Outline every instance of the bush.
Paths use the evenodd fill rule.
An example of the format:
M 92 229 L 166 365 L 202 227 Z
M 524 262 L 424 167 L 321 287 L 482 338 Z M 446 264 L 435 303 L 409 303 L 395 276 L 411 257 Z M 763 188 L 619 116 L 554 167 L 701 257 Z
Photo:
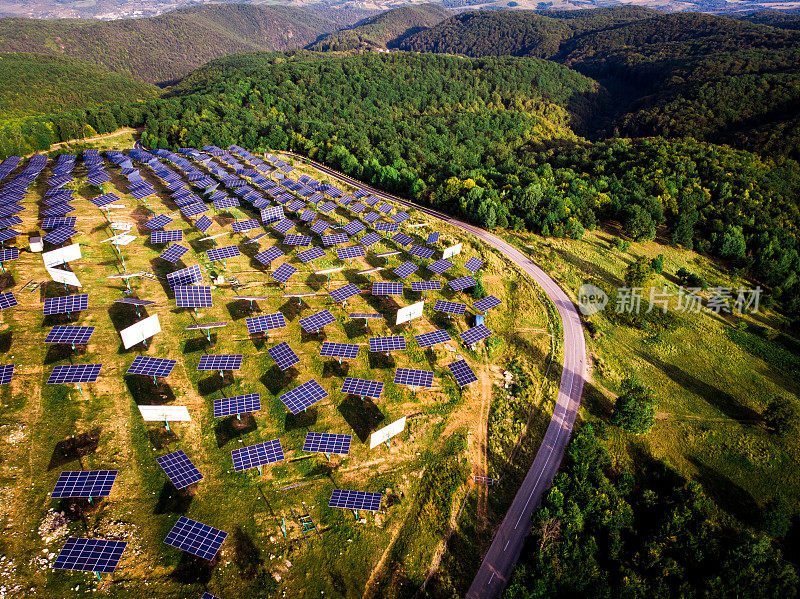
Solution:
M 612 415 L 611 422 L 626 431 L 637 435 L 647 433 L 654 425 L 656 401 L 650 389 L 634 378 L 629 378 L 623 381 L 623 394 L 618 397 L 615 403 Z

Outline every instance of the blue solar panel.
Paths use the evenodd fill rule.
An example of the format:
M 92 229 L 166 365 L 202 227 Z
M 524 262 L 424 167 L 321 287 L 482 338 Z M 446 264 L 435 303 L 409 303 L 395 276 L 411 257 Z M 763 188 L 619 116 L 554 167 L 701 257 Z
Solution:
M 461 315 L 465 313 L 467 307 L 466 304 L 454 302 L 443 300 L 437 300 L 434 307 L 434 310 L 450 314 Z
M 45 343 L 60 344 L 87 344 L 93 333 L 96 327 L 70 326 L 54 326 L 45 338 Z
M 268 267 L 273 261 L 280 257 L 286 255 L 276 246 L 271 246 L 271 247 L 255 255 L 254 258 L 259 262 Z
M 405 279 L 416 271 L 418 270 L 418 266 L 410 262 L 405 262 L 392 271 L 399 277 Z
M 323 220 L 318 220 L 312 224 L 310 228 L 313 232 L 317 234 L 321 234 L 328 229 L 331 225 L 327 222 Z
M 207 560 L 213 560 L 227 536 L 226 532 L 181 516 L 175 525 L 168 534 L 164 541 L 167 544 Z
M 0 385 L 10 383 L 12 379 L 15 365 L 13 364 L 9 364 L 0 366 Z
M 184 308 L 212 307 L 213 303 L 210 286 L 175 286 L 173 289 L 175 296 L 177 307 Z
M 355 344 L 339 343 L 324 341 L 320 350 L 320 356 L 327 357 L 334 357 L 342 359 L 355 359 L 359 351 L 359 345 Z
M 95 198 L 88 200 L 97 207 L 100 208 L 114 203 L 120 200 L 118 196 L 112 193 L 107 193 L 102 195 Z
M 67 471 L 61 472 L 53 490 L 51 494 L 52 498 L 93 498 L 109 496 L 118 473 L 118 470 L 97 470 L 93 471 Z
M 477 285 L 475 279 L 471 276 L 465 276 L 463 277 L 449 281 L 448 285 L 452 290 L 456 291 L 460 291 Z
M 431 388 L 434 372 L 430 371 L 402 368 L 397 368 L 393 382 L 397 384 L 407 385 L 412 387 Z
M 78 234 L 77 230 L 71 227 L 60 227 L 51 231 L 43 237 L 44 241 L 51 244 L 56 245 L 60 244 Z
M 430 245 L 438 242 L 440 235 L 441 234 L 437 231 L 429 234 L 426 240 L 426 244 Z
M 310 246 L 312 241 L 311 237 L 303 235 L 290 235 L 285 236 L 283 243 L 290 246 Z
M 483 266 L 484 262 L 477 258 L 473 257 L 466 262 L 464 268 L 474 273 L 476 272 Z
M 364 221 L 371 224 L 375 222 L 380 218 L 380 214 L 376 212 L 369 212 L 362 217 Z
M 410 218 L 409 214 L 405 212 L 398 212 L 396 213 L 390 217 L 395 223 L 401 223 Z
M 283 313 L 277 312 L 277 313 L 248 318 L 246 320 L 247 329 L 250 334 L 254 334 L 274 329 L 287 327 Z
M 276 223 L 273 227 L 274 230 L 279 232 L 285 234 L 294 227 L 294 223 L 288 219 L 284 219 Z
M 13 293 L 13 292 L 8 292 L 0 293 L 0 309 L 4 309 L 12 307 L 19 305 Z
M 158 230 L 162 229 L 167 225 L 172 222 L 173 219 L 165 215 L 160 215 L 151 219 L 145 223 L 146 227 L 152 230 Z
M 204 233 L 210 228 L 213 223 L 211 219 L 204 215 L 195 221 L 194 226 L 198 229 Z
M 359 510 L 378 511 L 380 508 L 382 493 L 366 492 L 341 489 L 334 489 L 329 502 L 329 507 L 333 507 L 352 510 Z
M 306 332 L 314 332 L 331 323 L 336 320 L 328 310 L 324 310 L 305 318 L 301 319 L 299 323 Z
M 249 446 L 235 449 L 231 453 L 234 469 L 237 472 L 252 468 L 277 462 L 285 459 L 283 451 L 279 439 L 268 441 Z
M 88 294 L 73 295 L 49 298 L 44 299 L 43 313 L 45 316 L 50 315 L 76 312 L 88 309 Z
M 463 342 L 468 345 L 472 345 L 492 335 L 492 333 L 485 325 L 480 324 L 459 334 Z
M 462 359 L 447 365 L 456 380 L 457 384 L 461 387 L 468 385 L 478 380 L 476 376 L 465 360 Z
M 343 228 L 345 232 L 352 236 L 358 234 L 366 229 L 366 225 L 357 219 L 346 224 Z
M 201 480 L 203 480 L 203 476 L 190 460 L 183 450 L 179 450 L 156 458 L 156 461 L 176 488 L 181 489 Z
M 177 242 L 183 239 L 183 230 L 160 230 L 151 232 L 150 241 L 151 244 L 160 244 L 164 243 Z
M 372 295 L 379 296 L 403 296 L 403 283 L 373 282 Z
M 286 283 L 291 276 L 297 272 L 297 268 L 294 267 L 287 263 L 283 263 L 273 272 L 272 272 L 270 276 L 277 281 L 282 283 Z
M 213 248 L 206 251 L 208 259 L 212 262 L 240 256 L 241 253 L 237 246 L 224 246 L 226 247 Z
M 343 455 L 348 455 L 352 440 L 352 435 L 312 432 L 308 432 L 304 442 L 303 451 L 308 452 L 316 452 Z
M 338 302 L 342 302 L 360 293 L 360 289 L 354 284 L 351 283 L 344 286 L 333 291 L 329 294 L 333 301 Z
M 159 256 L 159 258 L 174 264 L 179 260 L 180 260 L 183 255 L 189 251 L 188 248 L 178 244 L 174 244 L 165 249 Z
M 412 291 L 419 292 L 438 290 L 442 290 L 442 285 L 440 281 L 436 280 L 437 281 L 414 281 L 410 283 Z
M 18 259 L 20 254 L 19 248 L 13 247 L 12 248 L 0 249 L 0 263 Z
M 337 248 L 337 257 L 341 260 L 351 259 L 360 257 L 364 257 L 366 255 L 364 246 L 360 245 L 343 248 Z
M 398 244 L 404 247 L 409 245 L 413 243 L 413 239 L 409 236 L 403 233 L 397 232 L 391 239 Z
M 370 352 L 386 352 L 398 350 L 406 350 L 406 341 L 405 337 L 401 335 L 396 336 L 374 337 L 369 339 Z
M 220 210 L 228 208 L 237 207 L 240 205 L 238 199 L 234 197 L 225 196 L 225 197 L 218 198 L 213 200 L 213 205 L 216 210 Z
M 69 537 L 57 557 L 53 565 L 53 569 L 73 570 L 103 573 L 109 573 L 114 572 L 126 547 L 127 542 L 90 538 Z
M 147 376 L 162 377 L 167 377 L 171 373 L 177 362 L 175 360 L 145 356 L 137 356 L 127 371 L 127 374 L 138 374 Z
M 437 274 L 441 274 L 447 270 L 453 267 L 453 264 L 449 261 L 445 259 L 440 259 L 426 266 L 427 269 Z
M 418 335 L 415 335 L 415 339 L 421 348 L 425 348 L 440 343 L 452 340 L 449 334 L 446 330 L 438 330 L 435 331 Z
M 243 232 L 258 228 L 261 226 L 257 220 L 253 219 L 247 219 L 249 220 L 239 221 L 232 223 L 232 230 L 236 232 Z
M 94 382 L 98 377 L 102 364 L 86 364 L 82 365 L 59 365 L 54 368 L 47 381 L 47 384 L 60 384 L 71 383 Z
M 328 396 L 328 393 L 313 379 L 302 384 L 296 388 L 280 397 L 281 402 L 295 415 Z
M 428 248 L 414 244 L 409 248 L 408 252 L 413 255 L 417 256 L 423 259 L 429 259 L 434 253 L 434 249 Z
M 284 216 L 283 206 L 272 206 L 261 210 L 261 220 L 265 225 L 269 224 L 283 220 Z
M 328 246 L 335 245 L 347 242 L 349 238 L 346 233 L 336 233 L 329 235 L 322 235 L 322 241 L 323 245 Z
M 242 395 L 215 400 L 213 404 L 214 417 L 217 418 L 254 412 L 260 410 L 261 406 L 260 398 L 260 394 L 256 393 Z
M 243 355 L 239 354 L 233 354 L 231 355 L 202 355 L 197 368 L 198 371 L 232 371 L 239 370 L 241 366 Z
M 77 221 L 77 217 L 48 217 L 43 220 L 41 227 L 42 229 L 47 230 L 53 229 L 64 226 L 67 227 L 74 227 Z M 18 222 L 12 223 L 10 225 L 19 224 L 23 221 L 17 217 L 11 217 L 17 219 Z
M 285 370 L 300 362 L 300 359 L 286 342 L 283 342 L 268 349 L 268 352 L 281 370 Z
M 193 265 L 193 266 L 178 270 L 172 273 L 168 273 L 166 276 L 168 284 L 172 287 L 190 285 L 194 283 L 202 282 L 202 274 L 199 265 Z
M 380 381 L 374 381 L 350 377 L 346 377 L 341 390 L 342 393 L 355 395 L 361 397 L 366 397 L 376 399 L 380 397 L 383 391 L 384 383 Z
M 359 243 L 366 247 L 369 247 L 377 242 L 381 241 L 382 237 L 377 233 L 373 232 L 366 235 L 359 239 Z
M 483 312 L 498 306 L 503 303 L 499 299 L 492 295 L 489 295 L 473 303 L 473 307 L 477 310 Z
M 320 247 L 314 247 L 309 249 L 302 252 L 298 253 L 297 257 L 304 263 L 310 263 L 317 259 L 322 257 L 326 255 L 326 252 Z

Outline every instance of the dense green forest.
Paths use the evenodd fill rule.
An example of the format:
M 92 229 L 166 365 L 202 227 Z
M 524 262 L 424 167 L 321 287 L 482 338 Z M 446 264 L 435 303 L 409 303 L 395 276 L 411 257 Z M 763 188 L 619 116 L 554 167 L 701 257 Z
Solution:
M 438 4 L 416 4 L 402 7 L 386 11 L 357 24 L 352 28 L 328 35 L 316 44 L 312 44 L 309 48 L 316 51 L 342 51 L 366 47 L 395 47 L 407 36 L 419 30 L 423 30 L 436 24 L 452 15 Z
M 634 472 L 614 470 L 602 440 L 596 437 L 591 425 L 587 425 L 570 441 L 562 468 L 533 519 L 533 530 L 505 596 L 510 599 L 567 597 L 604 598 L 673 597 L 726 597 L 787 599 L 796 596 L 800 581 L 796 567 L 784 560 L 772 537 L 745 529 L 725 518 L 696 482 L 691 482 L 665 464 L 641 455 L 642 466 Z M 768 533 L 779 537 L 786 533 L 787 517 L 766 513 L 764 521 Z
M 145 82 L 156 83 L 172 82 L 213 59 L 237 53 L 270 50 L 287 50 L 304 47 L 322 36 L 352 23 L 335 22 L 308 10 L 284 6 L 271 6 L 239 4 L 216 4 L 182 9 L 151 18 L 108 21 L 53 20 L 0 18 L 0 51 L 60 54 L 84 60 Z M 362 11 L 336 11 L 340 19 L 352 18 L 354 22 L 366 15 Z
M 118 104 L 128 103 L 133 99 L 154 99 L 160 95 L 158 88 L 67 57 L 39 54 L 0 52 L 0 122 L 35 115 L 51 113 L 55 104 L 66 110 L 100 106 L 111 103 Z

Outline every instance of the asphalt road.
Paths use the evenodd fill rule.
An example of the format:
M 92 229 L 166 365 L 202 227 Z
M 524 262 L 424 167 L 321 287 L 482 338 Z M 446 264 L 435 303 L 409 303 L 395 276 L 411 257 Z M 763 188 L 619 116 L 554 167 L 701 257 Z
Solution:
M 563 290 L 541 269 L 513 246 L 489 232 L 458 220 L 446 214 L 414 204 L 403 199 L 370 187 L 314 161 L 309 161 L 319 170 L 356 187 L 364 188 L 374 194 L 415 209 L 469 232 L 500 251 L 540 285 L 556 307 L 563 325 L 564 347 L 564 358 L 560 385 L 555 408 L 543 440 L 534 460 L 503 521 L 498 529 L 466 596 L 470 599 L 490 599 L 500 596 L 508 583 L 530 528 L 531 515 L 540 502 L 543 494 L 551 485 L 558 470 L 575 421 L 586 376 L 586 348 L 580 318 L 576 307 Z M 299 155 L 291 154 L 302 160 L 309 160 Z

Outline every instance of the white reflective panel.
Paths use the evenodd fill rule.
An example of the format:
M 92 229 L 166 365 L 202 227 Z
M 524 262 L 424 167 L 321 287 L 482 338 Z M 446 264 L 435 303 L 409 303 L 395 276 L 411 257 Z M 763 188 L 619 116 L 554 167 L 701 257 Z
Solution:
M 82 256 L 79 244 L 75 243 L 70 245 L 43 253 L 42 256 L 45 267 L 52 267 L 67 263 L 74 260 L 81 259 Z
M 184 406 L 141 405 L 138 407 L 142 416 L 145 421 L 170 421 L 174 422 L 181 421 L 191 421 L 188 409 Z
M 153 315 L 136 323 L 121 331 L 120 332 L 124 348 L 127 349 L 153 336 L 161 331 L 160 323 L 158 319 L 158 315 Z
M 116 245 L 127 245 L 132 242 L 136 240 L 136 236 L 124 234 L 116 236 L 116 238 L 112 240 L 112 243 Z
M 51 277 L 53 281 L 77 287 L 83 287 L 75 274 L 75 273 L 58 269 L 46 267 L 47 272 Z
M 402 417 L 394 422 L 372 433 L 370 437 L 370 449 L 371 449 L 395 436 L 404 430 L 406 423 L 406 417 Z
M 424 305 L 424 300 L 398 310 L 397 315 L 396 324 L 398 325 L 422 316 Z
M 460 253 L 462 249 L 462 243 L 458 243 L 443 250 L 442 258 L 445 259 L 449 258 Z

